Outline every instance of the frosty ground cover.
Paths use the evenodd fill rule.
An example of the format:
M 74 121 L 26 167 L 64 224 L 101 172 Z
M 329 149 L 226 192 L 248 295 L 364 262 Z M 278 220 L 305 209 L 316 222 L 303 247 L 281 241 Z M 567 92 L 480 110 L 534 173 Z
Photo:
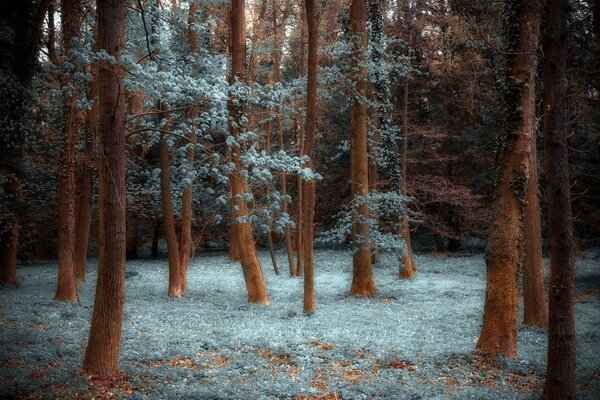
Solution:
M 59 303 L 52 300 L 56 277 L 55 263 L 19 267 L 20 286 L 16 288 L 0 287 L 0 398 L 130 398 L 134 399 L 287 398 L 424 398 L 537 398 L 542 388 L 546 354 L 546 331 L 519 326 L 519 360 L 499 360 L 489 364 L 473 351 L 481 325 L 485 280 L 485 263 L 482 255 L 455 257 L 417 255 L 418 276 L 412 281 L 397 280 L 397 261 L 386 257 L 374 270 L 378 293 L 372 300 L 347 297 L 351 276 L 351 253 L 338 250 L 318 250 L 316 256 L 317 313 L 308 317 L 302 314 L 302 279 L 274 274 L 266 253 L 260 254 L 272 305 L 247 305 L 242 274 L 238 263 L 227 261 L 225 254 L 202 254 L 196 257 L 189 270 L 189 289 L 180 300 L 167 298 L 167 260 L 128 261 L 121 361 L 123 378 L 109 387 L 90 382 L 80 371 L 91 318 L 97 264 L 88 265 L 87 281 L 79 287 L 80 303 Z M 577 295 L 576 314 L 579 399 L 600 398 L 600 331 L 600 262 L 595 253 L 584 253 L 577 265 Z M 285 253 L 279 253 L 280 264 L 284 264 Z

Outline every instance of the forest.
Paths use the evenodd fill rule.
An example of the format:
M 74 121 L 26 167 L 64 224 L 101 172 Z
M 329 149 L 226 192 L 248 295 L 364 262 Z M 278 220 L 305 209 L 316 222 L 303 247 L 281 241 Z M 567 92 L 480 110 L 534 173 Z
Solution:
M 1 0 L 0 5 L 0 399 L 553 399 L 600 399 L 600 35 L 600 0 Z

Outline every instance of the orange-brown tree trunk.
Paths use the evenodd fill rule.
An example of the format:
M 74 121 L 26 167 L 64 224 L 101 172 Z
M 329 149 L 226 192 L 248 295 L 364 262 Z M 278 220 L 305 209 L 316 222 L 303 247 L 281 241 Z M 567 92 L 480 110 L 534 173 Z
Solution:
M 61 162 L 59 179 L 58 198 L 58 276 L 55 300 L 68 301 L 77 301 L 78 299 L 75 271 L 75 223 L 76 213 L 75 204 L 76 191 L 75 168 L 76 159 L 75 150 L 76 137 L 78 126 L 78 112 L 75 106 L 75 100 L 77 96 L 77 89 L 70 93 L 64 92 L 63 115 L 63 127 L 64 143 L 60 154 Z M 73 40 L 78 36 L 81 22 L 82 8 L 79 0 L 62 0 L 61 13 L 62 18 L 63 44 L 65 56 L 69 59 Z M 61 84 L 65 86 L 72 84 L 73 80 L 72 73 L 64 74 Z
M 78 199 L 75 234 L 75 273 L 77 281 L 85 281 L 86 263 L 88 251 L 90 229 L 92 217 L 92 212 L 91 208 L 93 193 L 92 170 L 92 156 L 97 139 L 99 101 L 98 100 L 99 87 L 98 74 L 98 69 L 95 64 L 90 67 L 92 78 L 89 90 L 89 96 L 92 101 L 91 106 L 86 115 L 86 129 L 84 141 L 84 151 L 79 181 L 80 189 L 80 194 Z M 93 50 L 98 51 L 98 47 L 97 31 L 95 30 L 94 35 L 96 42 Z
M 276 1 L 274 0 L 272 16 L 273 22 L 273 34 L 275 44 L 273 58 L 273 83 L 281 82 L 281 59 L 283 43 L 282 38 L 282 31 L 285 27 L 289 11 L 289 0 L 288 0 L 280 20 L 277 19 Z M 284 238 L 288 261 L 290 276 L 295 275 L 296 268 L 293 255 L 293 251 L 291 229 L 287 223 L 284 229 Z M 275 128 L 277 133 L 279 150 L 284 152 L 284 141 L 281 117 L 275 118 Z M 280 184 L 280 192 L 282 196 L 287 196 L 287 180 L 286 175 L 283 171 L 279 176 Z M 282 201 L 282 212 L 289 215 L 289 203 L 286 201 Z
M 164 231 L 167 243 L 169 270 L 168 296 L 180 297 L 181 293 L 181 278 L 179 252 L 179 243 L 178 245 L 171 195 L 169 166 L 170 162 L 169 149 L 165 133 L 161 133 L 159 145 L 159 156 L 161 187 L 161 194 L 163 213 Z
M 403 103 L 402 122 L 402 139 L 400 175 L 401 174 L 400 192 L 403 196 L 407 197 L 407 168 L 408 146 L 408 112 L 409 84 L 408 77 L 406 77 L 404 83 Z M 404 243 L 402 255 L 403 264 L 399 270 L 399 277 L 410 279 L 414 277 L 416 270 L 416 265 L 412 254 L 412 250 L 409 223 L 406 209 L 400 219 L 400 235 Z
M 529 162 L 530 177 L 527 189 L 527 204 L 525 222 L 525 259 L 523 263 L 522 279 L 524 312 L 523 323 L 529 325 L 539 327 L 546 327 L 548 323 L 548 312 L 544 287 L 543 273 L 541 231 L 538 189 L 537 162 L 536 137 L 537 129 L 534 128 L 529 135 L 531 142 L 531 150 Z
M 354 207 L 353 223 L 355 235 L 354 239 L 355 245 L 353 260 L 353 276 L 350 294 L 359 296 L 368 297 L 372 296 L 376 289 L 371 264 L 371 256 L 369 240 L 369 227 L 368 223 L 369 213 L 368 206 L 365 199 L 369 192 L 368 169 L 368 158 L 365 97 L 366 93 L 366 52 L 367 46 L 366 23 L 366 0 L 352 0 L 350 8 L 350 23 L 352 38 L 352 46 L 353 56 L 351 62 L 353 73 L 353 79 L 356 84 L 356 94 L 352 100 L 352 104 L 350 109 L 351 125 L 350 141 L 351 149 L 351 182 L 353 202 L 360 201 L 360 205 Z
M 303 202 L 303 194 L 304 186 L 301 177 L 297 177 L 297 211 L 296 244 L 297 255 L 296 266 L 293 276 L 301 276 L 303 273 L 304 256 L 303 245 L 303 211 L 304 207 Z M 305 76 L 305 71 L 306 23 L 306 8 L 301 6 L 300 33 L 300 76 Z M 296 125 L 298 128 L 298 138 L 299 156 L 303 156 L 304 152 L 305 132 L 304 121 L 300 112 L 297 112 L 298 116 L 296 120 Z M 299 103 L 296 100 L 296 105 Z
M 85 146 L 80 177 L 80 195 L 78 201 L 77 208 L 75 234 L 75 276 L 77 281 L 85 281 L 86 264 L 88 249 L 89 234 L 91 222 L 92 179 L 91 172 L 91 144 L 87 137 L 93 133 L 86 132 Z
M 124 296 L 124 285 L 126 238 L 125 159 L 125 138 L 124 125 L 125 101 L 123 87 L 123 70 L 116 65 L 106 64 L 99 71 L 99 122 L 98 131 L 100 140 L 99 167 L 100 196 L 99 201 L 99 255 L 98 276 L 94 306 L 89 337 L 83 367 L 85 373 L 107 379 L 115 379 L 119 374 L 118 358 L 120 346 Z M 117 59 L 125 44 L 125 0 L 97 0 L 98 46 Z
M 0 283 L 11 285 L 17 285 L 17 280 L 16 270 L 17 264 L 18 240 L 19 234 L 19 226 L 20 222 L 18 216 L 2 221 L 3 225 L 0 228 Z M 21 187 L 19 180 L 13 176 L 7 185 L 11 195 L 15 199 L 20 197 Z
M 231 150 L 231 159 L 235 167 L 229 178 L 231 191 L 232 221 L 232 235 L 231 240 L 236 243 L 247 288 L 248 301 L 265 304 L 269 304 L 266 288 L 260 264 L 257 256 L 252 229 L 248 214 L 247 204 L 243 197 L 247 185 L 242 175 L 243 167 L 240 160 L 241 150 L 241 144 L 235 144 Z M 245 40 L 245 0 L 232 0 L 231 13 L 231 51 L 232 59 L 230 84 L 234 85 L 236 81 L 244 82 L 245 72 L 245 55 L 246 51 Z M 232 94 L 228 103 L 230 118 L 229 130 L 232 136 L 237 139 L 239 135 L 239 123 L 244 112 L 242 102 L 236 102 Z
M 541 16 L 541 3 L 537 0 L 526 0 L 514 2 L 508 2 L 506 7 L 507 19 L 505 37 L 507 48 L 506 60 L 505 121 L 498 161 L 499 174 L 492 206 L 492 216 L 493 220 L 486 252 L 487 280 L 483 324 L 477 348 L 490 356 L 501 355 L 512 358 L 517 358 L 517 310 L 518 306 L 517 277 L 518 266 L 522 258 L 522 250 L 521 238 L 524 234 L 523 223 L 525 208 L 531 146 L 530 134 L 535 128 L 535 77 L 536 73 L 538 40 Z
M 315 0 L 305 0 L 305 10 L 308 32 L 308 72 L 307 77 L 306 124 L 306 136 L 303 147 L 303 155 L 310 157 L 305 167 L 313 169 L 313 151 L 316 131 L 317 101 L 318 33 L 318 20 Z M 302 203 L 303 207 L 302 240 L 303 248 L 298 251 L 303 251 L 304 273 L 304 300 L 303 309 L 304 313 L 312 313 L 316 308 L 314 281 L 313 250 L 315 194 L 315 180 L 302 181 L 304 199 Z
M 544 39 L 544 99 L 543 103 L 544 117 L 544 164 L 546 180 L 546 196 L 548 204 L 548 222 L 550 249 L 549 319 L 548 332 L 548 352 L 546 378 L 543 394 L 543 399 L 576 399 L 576 356 L 574 314 L 574 243 L 570 188 L 567 134 L 567 86 L 568 82 L 567 69 L 567 44 L 569 32 L 567 18 L 569 4 L 568 0 L 555 0 L 546 2 L 546 29 Z

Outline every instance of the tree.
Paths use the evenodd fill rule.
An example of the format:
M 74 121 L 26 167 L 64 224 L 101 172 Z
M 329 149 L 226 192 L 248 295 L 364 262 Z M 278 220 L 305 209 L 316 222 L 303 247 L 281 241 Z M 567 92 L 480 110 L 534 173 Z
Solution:
M 409 135 L 408 128 L 408 113 L 409 91 L 409 76 L 404 77 L 403 87 L 402 110 L 402 134 L 400 154 L 400 192 L 403 196 L 407 196 L 408 179 L 407 172 L 408 146 L 408 139 Z M 404 242 L 403 255 L 403 264 L 399 270 L 399 274 L 400 278 L 414 278 L 416 267 L 412 254 L 412 248 L 410 234 L 410 230 L 407 211 L 405 209 L 400 219 L 399 233 Z M 406 4 L 405 17 L 410 21 L 409 24 L 412 24 L 412 16 L 410 12 L 410 4 L 407 0 Z M 410 47 L 412 40 L 412 34 L 413 26 L 409 26 L 408 42 Z M 415 7 L 420 5 L 418 1 Z
M 115 63 L 104 63 L 98 70 L 99 82 L 99 118 L 98 131 L 100 140 L 99 165 L 100 182 L 99 213 L 99 251 L 98 276 L 93 313 L 83 369 L 88 374 L 113 380 L 119 373 L 118 358 L 120 347 L 124 294 L 126 238 L 125 167 L 125 143 L 124 124 L 125 100 L 122 88 L 124 70 Z M 125 44 L 125 0 L 97 0 L 98 47 L 117 60 Z
M 75 270 L 75 231 L 76 211 L 75 196 L 76 192 L 75 169 L 76 156 L 75 151 L 76 134 L 79 127 L 78 114 L 75 104 L 77 93 L 73 78 L 74 70 L 64 74 L 61 83 L 64 89 L 63 124 L 64 143 L 61 152 L 61 163 L 59 181 L 58 212 L 58 276 L 55 300 L 74 301 L 78 300 Z M 63 45 L 65 60 L 70 60 L 72 43 L 79 35 L 82 10 L 80 0 L 62 0 L 61 10 L 63 38 Z M 77 64 L 69 61 L 69 66 Z M 68 89 L 72 84 L 72 90 Z
M 306 114 L 306 136 L 302 147 L 303 155 L 309 157 L 305 164 L 306 168 L 314 168 L 312 160 L 316 129 L 317 107 L 317 78 L 318 56 L 317 50 L 318 42 L 318 17 L 314 0 L 305 0 L 305 10 L 308 32 L 308 62 L 307 85 Z M 305 313 L 310 313 L 316 309 L 314 281 L 313 248 L 315 195 L 315 179 L 302 181 L 302 191 L 304 198 L 302 202 L 303 207 L 302 239 L 303 248 L 298 250 L 303 252 L 304 278 L 304 302 L 303 309 Z
M 276 6 L 276 0 L 274 0 L 272 13 L 273 15 L 273 33 L 275 45 L 273 59 L 273 81 L 276 83 L 281 81 L 281 65 L 283 42 L 282 35 L 290 10 L 290 1 L 286 0 L 285 8 L 279 21 L 277 17 Z M 288 261 L 290 276 L 294 276 L 296 269 L 293 257 L 291 229 L 287 223 L 284 229 L 284 237 Z M 277 133 L 279 150 L 284 152 L 284 141 L 281 117 L 277 117 L 275 121 L 275 128 Z M 285 173 L 280 173 L 280 190 L 281 196 L 287 196 L 287 177 Z M 282 212 L 288 214 L 289 212 L 289 206 L 288 202 L 284 200 L 282 204 Z
M 238 250 L 246 284 L 248 301 L 265 304 L 269 304 L 267 293 L 261 268 L 256 252 L 251 223 L 248 218 L 248 212 L 245 194 L 247 184 L 244 178 L 244 170 L 240 158 L 243 144 L 239 142 L 240 130 L 245 119 L 243 99 L 235 93 L 231 93 L 228 105 L 230 117 L 229 127 L 231 135 L 236 141 L 231 148 L 231 158 L 234 168 L 229 177 L 231 192 L 232 224 L 230 240 Z M 231 63 L 230 90 L 234 91 L 244 82 L 245 72 L 245 57 L 246 53 L 245 38 L 245 0 L 232 0 L 231 13 Z
M 366 0 L 352 0 L 350 8 L 350 25 L 352 53 L 351 67 L 353 80 L 355 84 L 355 93 L 350 110 L 351 124 L 350 140 L 351 152 L 351 193 L 355 210 L 353 216 L 355 251 L 353 257 L 353 276 L 350 294 L 359 296 L 370 297 L 376 291 L 371 264 L 371 253 L 369 241 L 369 212 L 366 199 L 369 192 L 368 169 L 367 133 L 366 124 L 366 53 L 367 42 L 366 25 Z
M 17 284 L 16 268 L 21 208 L 22 146 L 25 134 L 28 129 L 27 123 L 30 116 L 29 106 L 32 101 L 29 91 L 37 59 L 44 18 L 50 0 L 7 0 L 0 4 L 0 23 L 3 33 L 0 37 L 0 118 L 3 122 L 3 131 L 0 137 L 0 195 L 0 274 L 0 282 L 13 285 Z
M 508 1 L 505 8 L 506 18 L 505 32 L 506 50 L 504 86 L 505 118 L 498 157 L 498 175 L 494 197 L 492 203 L 492 225 L 490 229 L 490 236 L 486 249 L 487 282 L 482 331 L 476 348 L 491 356 L 501 354 L 514 359 L 517 355 L 517 315 L 518 299 L 516 282 L 518 266 L 522 258 L 522 247 L 521 242 L 527 186 L 530 172 L 529 165 L 529 155 L 531 151 L 531 133 L 535 128 L 535 77 L 536 73 L 538 40 L 541 16 L 541 3 L 537 0 Z
M 181 229 L 179 246 L 180 272 L 181 276 L 180 281 L 182 292 L 187 290 L 187 273 L 193 249 L 192 242 L 192 213 L 193 191 L 192 185 L 188 185 L 184 189 L 182 201 Z M 190 4 L 188 20 L 188 40 L 191 52 L 195 54 L 199 54 L 199 48 L 194 25 L 196 21 L 197 3 L 193 0 Z M 193 163 L 195 158 L 195 149 L 197 137 L 194 123 L 192 122 L 187 139 L 189 143 L 187 144 L 186 157 L 190 167 Z M 194 106 L 189 110 L 190 117 L 193 121 L 198 117 L 199 111 L 199 106 Z
M 543 399 L 575 399 L 576 391 L 575 373 L 576 355 L 574 317 L 574 244 L 569 172 L 567 136 L 567 49 L 568 31 L 567 20 L 568 0 L 559 0 L 546 2 L 546 25 L 543 48 L 545 57 L 543 70 L 544 76 L 543 110 L 544 150 L 547 208 L 550 249 L 549 319 L 548 336 L 548 354 L 546 378 L 543 394 Z

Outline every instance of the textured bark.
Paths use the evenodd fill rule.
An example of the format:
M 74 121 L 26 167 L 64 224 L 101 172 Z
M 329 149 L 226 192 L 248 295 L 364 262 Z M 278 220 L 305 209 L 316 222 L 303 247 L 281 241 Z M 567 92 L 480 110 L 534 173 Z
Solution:
M 164 231 L 167 242 L 169 269 L 168 296 L 180 297 L 181 293 L 181 275 L 180 270 L 179 247 L 175 226 L 175 219 L 173 213 L 173 209 L 171 196 L 169 167 L 170 161 L 168 144 L 164 133 L 161 133 L 159 147 L 159 157 L 161 184 L 161 194 L 163 213 Z
M 17 285 L 17 277 L 16 273 L 18 245 L 19 229 L 20 220 L 16 217 L 7 222 L 11 225 L 6 225 L 0 226 L 1 231 L 0 232 L 0 283 L 4 284 L 13 285 Z M 18 179 L 14 177 L 10 181 L 8 186 L 9 192 L 17 198 L 20 196 L 20 183 Z
M 240 160 L 241 147 L 237 145 L 231 148 L 231 159 L 236 167 L 229 177 L 231 192 L 231 202 L 233 218 L 231 230 L 232 231 L 231 242 L 235 242 L 239 255 L 247 289 L 248 301 L 265 304 L 269 304 L 266 288 L 260 264 L 256 252 L 251 223 L 245 219 L 248 215 L 247 202 L 242 198 L 247 185 L 241 174 L 243 167 Z M 231 17 L 231 50 L 232 60 L 230 84 L 235 84 L 236 78 L 243 82 L 245 75 L 245 55 L 246 51 L 245 40 L 245 0 L 232 0 Z M 231 121 L 238 122 L 243 112 L 242 105 L 234 105 L 234 100 L 231 95 L 228 105 Z M 238 123 L 230 123 L 229 128 L 232 136 L 237 139 L 239 135 Z
M 400 192 L 403 196 L 407 196 L 407 172 L 408 142 L 408 110 L 409 88 L 408 78 L 405 78 L 404 84 L 402 122 L 402 143 L 400 161 L 401 159 L 400 171 L 401 177 L 400 188 Z M 406 209 L 400 219 L 399 232 L 404 244 L 402 259 L 403 263 L 399 270 L 399 278 L 410 279 L 414 277 L 416 270 L 416 265 L 413 259 L 409 224 Z
M 309 161 L 304 165 L 308 168 L 313 168 L 313 152 L 316 130 L 317 106 L 317 79 L 318 55 L 317 51 L 318 41 L 318 20 L 315 0 L 305 0 L 305 10 L 308 32 L 308 60 L 306 118 L 306 135 L 303 147 L 303 155 L 309 157 Z M 304 296 L 303 309 L 304 313 L 312 313 L 316 308 L 314 281 L 313 250 L 315 194 L 315 180 L 303 181 L 303 209 L 302 238 L 303 248 L 298 250 L 303 252 L 304 270 Z
M 63 128 L 64 142 L 60 156 L 61 162 L 58 192 L 58 273 L 55 300 L 70 301 L 77 301 L 78 299 L 75 271 L 75 220 L 76 216 L 75 201 L 76 190 L 75 169 L 76 158 L 75 153 L 75 143 L 79 123 L 78 118 L 78 112 L 75 106 L 75 100 L 77 96 L 77 89 L 70 93 L 64 93 L 63 114 Z M 73 41 L 79 34 L 82 15 L 82 8 L 79 0 L 62 0 L 61 12 L 62 18 L 63 44 L 64 52 L 68 60 Z M 62 76 L 62 85 L 67 86 L 73 83 L 73 76 L 69 73 Z
M 77 206 L 75 241 L 75 273 L 77 281 L 85 281 L 85 277 L 86 263 L 88 251 L 90 229 L 92 217 L 92 212 L 91 208 L 93 195 L 92 168 L 92 156 L 97 140 L 98 130 L 99 90 L 98 69 L 96 65 L 91 65 L 92 80 L 89 90 L 89 96 L 92 100 L 91 106 L 86 115 L 86 127 L 83 156 L 79 183 L 80 187 L 80 193 Z M 98 51 L 98 45 L 97 30 L 95 30 L 94 35 L 96 42 L 93 50 Z
M 81 167 L 80 188 L 80 195 L 78 200 L 77 209 L 75 235 L 75 276 L 78 281 L 85 281 L 85 274 L 88 249 L 89 234 L 91 222 L 91 208 L 92 192 L 93 188 L 92 184 L 91 167 L 91 147 L 86 137 L 86 146 L 84 150 L 83 161 Z
M 492 223 L 489 240 L 486 250 L 487 280 L 483 324 L 477 348 L 491 356 L 502 354 L 507 357 L 517 358 L 517 310 L 518 306 L 517 279 L 518 266 L 522 258 L 523 221 L 526 204 L 526 190 L 529 177 L 529 158 L 531 150 L 530 134 L 535 128 L 535 78 L 537 63 L 537 52 L 541 13 L 540 1 L 536 0 L 510 1 L 506 4 L 507 21 L 505 31 L 507 44 L 506 65 L 506 87 L 504 95 L 505 111 L 504 131 L 501 140 L 498 158 L 499 174 L 492 206 Z
M 353 200 L 356 196 L 367 197 L 369 188 L 368 173 L 368 159 L 365 98 L 366 94 L 366 53 L 367 44 L 366 25 L 366 0 L 352 0 L 350 8 L 352 43 L 353 56 L 351 62 L 353 73 L 353 79 L 356 84 L 356 94 L 350 107 L 351 129 L 350 137 L 351 155 L 351 183 Z M 369 240 L 369 228 L 368 223 L 369 213 L 367 204 L 363 202 L 355 210 L 353 218 L 355 237 L 355 251 L 353 257 L 353 276 L 350 294 L 360 296 L 369 297 L 373 295 L 376 290 L 371 265 L 371 258 Z
M 548 204 L 548 224 L 550 243 L 550 263 L 548 356 L 546 378 L 543 394 L 543 399 L 575 399 L 576 389 L 576 351 L 573 302 L 574 304 L 574 243 L 570 188 L 567 135 L 567 47 L 568 31 L 567 20 L 568 0 L 563 0 L 547 1 L 546 12 L 546 29 L 544 39 L 544 99 L 543 103 L 544 117 L 544 152 L 546 184 L 546 196 Z
M 541 231 L 538 188 L 537 163 L 536 137 L 537 130 L 535 126 L 529 135 L 531 142 L 531 151 L 529 161 L 530 177 L 527 189 L 527 205 L 525 223 L 525 259 L 523 263 L 522 283 L 523 289 L 523 296 L 524 314 L 523 323 L 528 325 L 540 327 L 546 327 L 548 323 L 548 311 L 544 286 L 543 273 Z
M 304 266 L 303 233 L 303 211 L 304 207 L 303 202 L 303 196 L 304 187 L 302 179 L 298 176 L 297 181 L 297 211 L 296 246 L 297 254 L 295 276 L 299 276 L 303 275 Z M 305 55 L 306 41 L 306 8 L 301 6 L 300 31 L 300 76 L 305 76 L 305 69 L 306 59 Z M 305 130 L 304 121 L 299 111 L 296 121 L 298 129 L 298 140 L 299 154 L 301 157 L 304 153 Z M 296 106 L 302 101 L 296 100 Z
M 115 65 L 106 64 L 98 72 L 100 85 L 99 92 L 99 123 L 98 130 L 100 141 L 99 168 L 100 195 L 99 200 L 100 209 L 99 226 L 99 254 L 98 277 L 90 333 L 83 368 L 86 373 L 106 379 L 115 379 L 119 374 L 118 358 L 120 346 L 124 296 L 124 285 L 126 238 L 125 169 L 125 143 L 124 120 L 125 101 L 122 89 L 123 70 Z M 125 0 L 97 0 L 98 46 L 116 59 L 124 48 L 125 20 Z
M 285 0 L 287 1 L 285 9 L 280 20 L 278 20 L 276 10 L 273 10 L 272 16 L 273 18 L 273 33 L 275 45 L 273 57 L 273 83 L 281 82 L 281 63 L 283 42 L 281 30 L 285 27 L 286 22 L 289 12 L 289 0 Z M 293 276 L 296 269 L 293 254 L 292 238 L 290 226 L 286 224 L 284 231 L 284 238 L 287 255 L 290 276 Z M 275 118 L 275 129 L 277 134 L 279 150 L 284 151 L 284 141 L 281 117 Z M 280 192 L 282 196 L 287 196 L 287 181 L 286 174 L 282 172 L 279 177 L 280 185 Z M 282 204 L 282 212 L 289 215 L 289 203 L 285 200 Z M 273 5 L 275 9 L 276 2 L 274 0 Z
M 20 127 L 29 117 L 28 92 L 37 61 L 37 53 L 39 48 L 44 19 L 50 0 L 5 0 L 0 3 L 0 25 L 2 32 L 0 36 L 0 93 L 7 94 L 0 103 L 0 119 L 4 127 L 13 126 L 17 129 L 5 129 L 0 136 L 0 174 L 4 175 L 4 191 L 6 195 L 8 214 L 0 217 L 0 283 L 17 284 L 16 267 L 19 232 L 21 187 L 23 142 L 25 135 Z

